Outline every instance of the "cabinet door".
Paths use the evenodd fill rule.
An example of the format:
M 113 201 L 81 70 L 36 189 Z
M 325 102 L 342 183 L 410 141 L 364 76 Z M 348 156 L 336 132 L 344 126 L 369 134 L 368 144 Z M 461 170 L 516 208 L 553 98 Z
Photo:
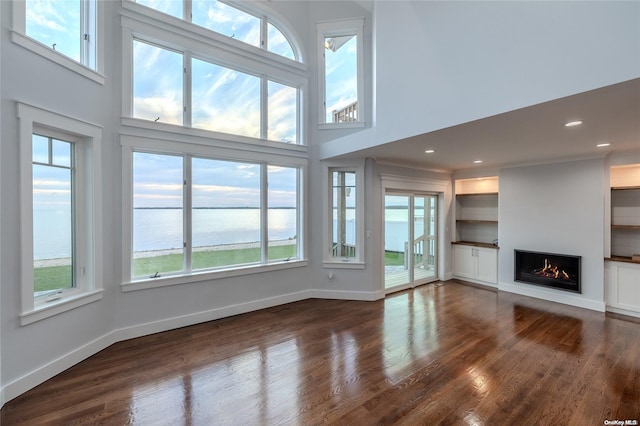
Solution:
M 460 245 L 456 245 L 453 247 L 454 259 L 454 275 L 459 277 L 474 278 L 476 277 L 476 258 L 474 255 L 474 248 L 469 246 Z
M 477 275 L 477 279 L 495 284 L 497 284 L 497 251 L 493 249 L 488 249 L 478 248 L 476 251 L 478 264 Z

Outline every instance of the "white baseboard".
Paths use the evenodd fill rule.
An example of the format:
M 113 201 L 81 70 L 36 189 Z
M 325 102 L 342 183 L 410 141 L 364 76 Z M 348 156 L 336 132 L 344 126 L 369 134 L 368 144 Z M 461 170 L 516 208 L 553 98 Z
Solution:
M 75 349 L 37 369 L 5 385 L 0 391 L 1 403 L 0 407 L 9 401 L 100 351 L 117 342 L 213 320 L 275 306 L 316 297 L 312 295 L 312 291 L 307 290 L 274 297 L 238 304 L 142 324 L 114 330 L 82 346 Z
M 206 322 L 231 316 L 250 312 L 262 309 L 311 298 L 309 289 L 301 292 L 290 293 L 283 295 L 213 309 L 209 310 L 137 325 L 120 329 L 115 332 L 117 337 L 116 341 L 121 341 L 165 331 Z
M 618 314 L 634 317 L 640 318 L 640 312 L 619 308 L 618 307 L 606 306 L 606 311 Z
M 365 301 L 373 301 L 381 299 L 385 297 L 385 294 L 384 290 L 367 292 L 355 291 L 327 290 L 320 290 L 310 290 L 311 298 L 328 299 L 348 300 Z
M 33 371 L 9 383 L 2 388 L 2 405 L 29 390 L 100 351 L 116 342 L 113 337 L 115 333 L 108 333 L 56 359 Z
M 526 296 L 559 303 L 596 311 L 601 312 L 605 312 L 605 302 L 576 296 L 572 294 L 559 291 L 547 291 L 539 287 L 528 285 L 520 285 L 504 282 L 500 282 L 498 287 L 499 291 L 503 291 Z

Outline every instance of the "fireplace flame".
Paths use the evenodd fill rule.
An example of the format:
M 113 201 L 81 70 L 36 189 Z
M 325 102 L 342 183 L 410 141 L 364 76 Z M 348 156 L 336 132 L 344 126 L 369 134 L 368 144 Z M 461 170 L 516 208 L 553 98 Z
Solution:
M 534 274 L 540 276 L 547 278 L 559 279 L 562 280 L 570 280 L 570 275 L 556 265 L 552 265 L 546 258 L 544 268 L 533 270 Z

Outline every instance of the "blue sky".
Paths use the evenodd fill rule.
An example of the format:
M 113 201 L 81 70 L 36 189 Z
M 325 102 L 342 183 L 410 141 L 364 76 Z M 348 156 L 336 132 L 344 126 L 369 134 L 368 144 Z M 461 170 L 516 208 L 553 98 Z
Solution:
M 192 198 L 194 207 L 260 207 L 260 166 L 256 164 L 198 158 L 194 158 L 192 164 Z M 183 157 L 143 153 L 134 153 L 134 207 L 183 207 Z M 296 190 L 297 184 L 295 168 L 268 166 L 269 192 L 269 207 L 293 207 L 297 206 Z
M 80 61 L 80 47 L 81 43 L 80 32 L 80 1 L 26 0 L 26 34 L 52 48 L 55 43 L 55 50 L 61 52 L 77 61 Z

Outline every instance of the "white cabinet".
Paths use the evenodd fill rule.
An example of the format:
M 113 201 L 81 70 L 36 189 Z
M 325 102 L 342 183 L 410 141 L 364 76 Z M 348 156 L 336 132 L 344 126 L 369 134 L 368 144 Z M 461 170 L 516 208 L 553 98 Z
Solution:
M 632 316 L 640 317 L 640 264 L 636 263 L 626 262 L 606 261 L 605 266 L 606 309 L 609 311 Z
M 459 244 L 453 244 L 453 265 L 454 277 L 477 283 L 486 285 L 497 286 L 497 248 L 491 248 L 478 246 Z

